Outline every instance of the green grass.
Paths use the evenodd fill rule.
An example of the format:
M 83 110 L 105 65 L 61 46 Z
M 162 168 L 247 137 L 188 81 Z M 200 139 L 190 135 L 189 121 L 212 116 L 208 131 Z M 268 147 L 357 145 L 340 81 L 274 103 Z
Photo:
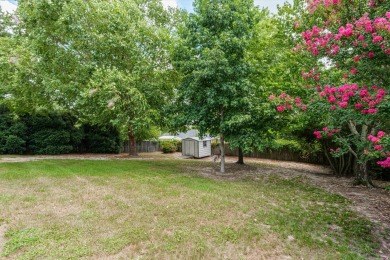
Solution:
M 298 179 L 288 180 L 273 176 L 259 174 L 255 180 L 250 179 L 230 181 L 202 178 L 188 168 L 211 167 L 209 163 L 197 161 L 166 160 L 102 161 L 74 160 L 46 160 L 20 163 L 0 163 L 0 225 L 6 225 L 7 229 L 4 235 L 6 242 L 0 253 L 0 257 L 15 259 L 45 258 L 54 259 L 77 259 L 82 257 L 97 258 L 103 257 L 155 259 L 177 258 L 188 259 L 211 258 L 248 259 L 291 257 L 295 259 L 364 259 L 373 255 L 378 245 L 371 233 L 372 224 L 349 210 L 349 201 L 340 196 L 330 194 L 319 189 L 308 186 Z

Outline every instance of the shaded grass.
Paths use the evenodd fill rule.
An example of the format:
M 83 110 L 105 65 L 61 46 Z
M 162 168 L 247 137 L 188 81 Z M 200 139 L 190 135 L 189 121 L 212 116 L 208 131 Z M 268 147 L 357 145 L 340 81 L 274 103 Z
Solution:
M 5 222 L 9 228 L 5 235 L 7 241 L 0 255 L 7 258 L 51 258 L 110 257 L 138 258 L 184 258 L 189 259 L 210 258 L 251 259 L 291 257 L 309 259 L 363 259 L 374 254 L 378 242 L 371 235 L 372 224 L 349 210 L 349 201 L 340 196 L 330 194 L 302 183 L 299 179 L 287 180 L 272 176 L 260 174 L 256 180 L 225 181 L 203 178 L 186 169 L 190 168 L 210 166 L 207 162 L 192 162 L 175 160 L 131 161 L 46 160 L 22 163 L 4 163 L 0 165 L 0 209 L 0 225 Z

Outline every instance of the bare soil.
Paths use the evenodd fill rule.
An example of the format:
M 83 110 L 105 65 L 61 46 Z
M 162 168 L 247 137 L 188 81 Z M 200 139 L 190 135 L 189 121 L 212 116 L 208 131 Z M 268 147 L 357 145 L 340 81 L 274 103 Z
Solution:
M 245 158 L 245 165 L 236 165 L 237 157 L 226 157 L 226 173 L 223 174 L 219 173 L 219 165 L 217 161 L 211 165 L 198 167 L 193 169 L 201 175 L 210 178 L 234 180 L 237 179 L 252 178 L 256 179 L 259 175 L 276 175 L 288 179 L 300 178 L 303 181 L 332 193 L 338 194 L 347 198 L 352 202 L 351 208 L 363 216 L 378 224 L 376 232 L 381 238 L 381 247 L 379 253 L 383 259 L 390 259 L 390 192 L 383 189 L 365 187 L 352 185 L 352 179 L 334 176 L 328 167 L 310 164 L 263 159 L 251 158 Z M 159 152 L 153 153 L 144 153 L 137 157 L 129 157 L 128 154 L 75 154 L 48 156 L 29 156 L 1 157 L 0 162 L 21 162 L 41 160 L 45 159 L 100 160 L 150 160 L 159 159 L 180 160 L 184 159 L 191 160 L 208 161 L 213 162 L 215 157 L 208 157 L 201 159 L 193 159 L 186 157 L 182 157 L 180 153 L 168 154 L 163 154 Z M 382 187 L 390 186 L 390 182 L 377 182 L 376 184 Z M 0 247 L 3 235 L 1 231 L 4 227 L 0 227 Z

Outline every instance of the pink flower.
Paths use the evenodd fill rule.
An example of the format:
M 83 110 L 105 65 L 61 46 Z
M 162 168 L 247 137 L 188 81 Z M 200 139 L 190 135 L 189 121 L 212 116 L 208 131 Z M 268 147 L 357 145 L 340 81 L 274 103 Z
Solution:
M 379 131 L 377 135 L 378 138 L 381 138 L 387 134 L 383 131 Z
M 382 161 L 378 161 L 377 164 L 384 168 L 390 168 L 390 157 L 387 157 L 386 160 Z
M 374 148 L 375 150 L 382 151 L 383 149 L 384 148 L 380 145 L 375 145 Z
M 269 98 L 270 100 L 274 100 L 275 96 L 274 95 L 270 95 Z
M 301 99 L 299 98 L 295 98 L 295 102 L 297 103 L 301 103 Z
M 336 109 L 337 107 L 334 105 L 333 104 L 330 108 L 332 111 Z
M 319 131 L 314 131 L 313 134 L 317 137 L 315 138 L 320 139 L 321 137 L 321 132 Z
M 331 94 L 328 98 L 328 102 L 331 103 L 332 103 L 336 102 L 336 98 L 332 95 Z
M 375 56 L 373 52 L 369 52 L 368 55 L 369 58 L 373 58 Z
M 278 112 L 283 112 L 285 109 L 285 107 L 283 106 L 278 106 L 277 109 Z
M 351 74 L 355 75 L 357 72 L 358 71 L 354 68 L 352 68 L 350 72 Z
M 355 62 L 358 62 L 360 60 L 360 56 L 355 56 L 354 59 Z
M 360 110 L 361 109 L 363 105 L 361 103 L 357 103 L 356 105 L 355 103 L 355 109 Z
M 374 36 L 373 38 L 373 42 L 376 43 L 377 43 L 383 40 L 383 37 L 381 36 Z
M 340 102 L 339 107 L 342 108 L 346 108 L 348 106 L 348 102 Z
M 325 126 L 322 130 L 325 132 L 328 132 L 328 128 L 326 127 Z
M 369 140 L 373 143 L 376 143 L 380 141 L 380 139 L 372 135 L 370 135 L 366 138 Z
M 369 108 L 367 112 L 370 114 L 374 114 L 377 113 L 378 109 L 376 108 L 370 108 L 370 110 Z
M 282 93 L 279 97 L 282 98 L 284 98 L 288 95 L 286 93 Z

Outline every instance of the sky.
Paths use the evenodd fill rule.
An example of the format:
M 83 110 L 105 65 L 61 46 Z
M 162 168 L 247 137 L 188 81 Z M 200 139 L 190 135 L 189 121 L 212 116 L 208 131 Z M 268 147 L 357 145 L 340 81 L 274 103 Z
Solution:
M 12 2 L 14 1 L 0 1 L 0 5 L 3 12 L 13 13 L 16 9 L 16 5 L 13 3 Z
M 277 11 L 277 5 L 281 5 L 285 2 L 292 2 L 292 0 L 254 0 L 255 5 L 259 6 L 260 7 L 268 7 L 268 8 L 271 12 L 276 13 Z M 162 0 L 162 1 L 165 6 L 169 6 L 182 8 L 187 10 L 187 11 L 191 12 L 193 11 L 192 4 L 193 0 Z M 16 7 L 16 1 L 12 0 L 1 0 L 0 5 L 3 11 L 6 11 L 12 13 L 15 11 Z
M 277 11 L 277 4 L 281 5 L 285 2 L 292 2 L 292 0 L 254 0 L 255 5 L 259 6 L 260 7 L 268 7 L 268 8 L 271 12 L 276 13 Z M 179 7 L 185 9 L 190 12 L 193 11 L 192 4 L 193 0 L 162 0 L 164 4 L 164 5 L 168 6 Z

